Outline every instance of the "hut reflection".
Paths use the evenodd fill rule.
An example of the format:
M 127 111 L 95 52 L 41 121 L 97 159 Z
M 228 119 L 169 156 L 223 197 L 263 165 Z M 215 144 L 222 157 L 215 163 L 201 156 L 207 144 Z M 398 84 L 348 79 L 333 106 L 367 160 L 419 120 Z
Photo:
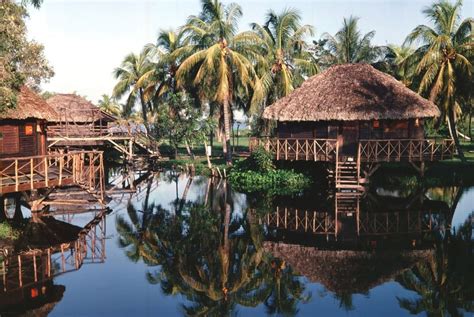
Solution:
M 54 277 L 73 271 L 78 270 L 84 265 L 90 263 L 103 263 L 105 259 L 105 216 L 108 210 L 103 210 L 84 226 L 77 226 L 44 214 L 34 214 L 29 218 L 21 219 L 13 217 L 7 219 L 17 230 L 19 235 L 15 240 L 2 241 L 2 247 L 0 251 L 0 315 L 47 315 L 61 299 L 66 287 L 54 283 Z M 20 209 L 15 207 L 16 213 Z

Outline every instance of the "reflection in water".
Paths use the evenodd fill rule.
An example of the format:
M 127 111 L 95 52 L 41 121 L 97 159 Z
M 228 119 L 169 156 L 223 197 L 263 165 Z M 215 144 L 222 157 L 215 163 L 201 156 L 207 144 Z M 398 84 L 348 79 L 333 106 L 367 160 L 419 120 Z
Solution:
M 341 309 L 350 310 L 355 309 L 352 298 L 353 294 L 369 294 L 370 289 L 394 279 L 407 289 L 419 293 L 419 298 L 398 298 L 400 307 L 412 313 L 425 311 L 437 314 L 472 311 L 473 289 L 473 275 L 468 269 L 472 264 L 472 221 L 470 217 L 456 233 L 451 233 L 450 224 L 462 188 L 449 188 L 445 194 L 441 189 L 420 191 L 402 197 L 381 189 L 362 196 L 351 193 L 333 193 L 311 200 L 305 197 L 285 198 L 251 196 L 242 204 L 226 182 L 200 178 L 182 180 L 186 185 L 180 197 L 177 184 L 180 176 L 169 175 L 163 180 L 176 183 L 176 198 L 170 205 L 157 205 L 149 202 L 149 192 L 140 207 L 128 204 L 128 217 L 118 216 L 115 224 L 120 234 L 119 242 L 130 259 L 136 263 L 141 258 L 146 264 L 157 267 L 147 272 L 148 283 L 159 284 L 164 294 L 184 296 L 182 307 L 186 315 L 232 315 L 239 307 L 255 307 L 263 305 L 268 314 L 296 315 L 304 303 L 318 300 L 308 289 L 308 282 L 321 284 L 339 301 Z M 195 197 L 187 199 L 192 184 Z
M 80 269 L 84 264 L 95 263 L 101 263 L 105 261 L 105 217 L 107 210 L 99 211 L 92 220 L 82 227 L 58 220 L 51 216 L 33 214 L 31 218 L 24 219 L 17 214 L 22 214 L 19 207 L 22 203 L 17 200 L 17 208 L 15 208 L 15 215 L 9 220 L 19 231 L 19 237 L 14 241 L 2 241 L 2 246 L 0 258 L 0 315 L 47 315 L 62 298 L 67 287 L 54 284 L 54 278 L 60 275 Z

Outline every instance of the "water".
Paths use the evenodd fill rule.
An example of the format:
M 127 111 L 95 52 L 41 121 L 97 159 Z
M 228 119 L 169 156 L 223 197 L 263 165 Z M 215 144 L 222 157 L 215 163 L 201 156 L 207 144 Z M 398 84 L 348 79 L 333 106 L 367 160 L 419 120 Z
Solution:
M 0 293 L 1 304 L 6 295 L 17 304 L 0 306 L 1 316 L 8 312 L 46 314 L 53 316 L 136 316 L 228 315 L 251 316 L 267 315 L 378 316 L 431 315 L 472 316 L 474 308 L 474 256 L 472 246 L 472 218 L 474 210 L 474 187 L 451 186 L 430 188 L 373 188 L 368 195 L 361 197 L 317 190 L 298 197 L 273 197 L 263 194 L 245 195 L 234 191 L 223 181 L 212 181 L 204 177 L 175 176 L 170 173 L 162 173 L 141 184 L 136 194 L 116 195 L 110 204 L 111 212 L 95 224 L 84 239 L 89 248 L 81 264 L 77 270 L 71 260 L 79 253 L 73 248 L 64 252 L 71 264 L 69 272 L 62 273 L 60 252 L 56 252 L 52 273 L 55 278 L 25 287 L 21 296 L 14 281 L 8 284 L 17 290 Z M 95 217 L 102 218 L 101 210 L 72 215 L 56 215 L 55 219 L 82 227 Z M 68 239 L 66 233 L 73 229 L 60 224 L 48 222 L 49 227 L 63 232 L 55 243 Z M 30 262 L 23 262 L 23 279 L 32 273 Z M 45 294 L 30 300 L 34 287 Z M 95 255 L 92 260 L 90 245 L 94 245 Z M 8 277 L 13 278 L 14 270 L 10 268 Z M 38 256 L 37 265 L 45 268 L 39 264 L 44 257 Z M 49 289 L 56 289 L 55 296 Z

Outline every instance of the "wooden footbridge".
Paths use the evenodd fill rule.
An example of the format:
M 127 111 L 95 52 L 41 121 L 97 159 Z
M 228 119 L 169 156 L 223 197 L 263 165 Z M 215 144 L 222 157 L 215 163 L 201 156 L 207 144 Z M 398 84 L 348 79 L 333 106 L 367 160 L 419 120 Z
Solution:
M 78 152 L 58 153 L 53 153 L 45 155 L 9 158 L 0 159 L 0 195 L 16 192 L 31 191 L 42 189 L 47 189 L 66 186 L 77 186 L 94 195 L 100 202 L 104 203 L 105 193 L 105 182 L 103 152 L 97 151 L 76 151 Z
M 65 111 L 61 111 L 60 120 L 48 124 L 48 140 L 50 149 L 73 148 L 83 148 L 87 147 L 97 149 L 101 149 L 106 145 L 112 146 L 127 159 L 132 159 L 135 151 L 141 151 L 150 156 L 159 157 L 160 153 L 158 148 L 160 144 L 153 137 L 141 131 L 138 126 L 130 127 L 128 123 L 124 124 L 119 123 L 116 118 L 111 117 L 107 120 L 104 119 L 104 113 L 98 109 L 83 109 L 85 110 L 74 109 L 73 115 L 69 114 Z M 112 118 L 113 122 L 108 122 Z M 75 115 L 78 119 L 76 121 Z

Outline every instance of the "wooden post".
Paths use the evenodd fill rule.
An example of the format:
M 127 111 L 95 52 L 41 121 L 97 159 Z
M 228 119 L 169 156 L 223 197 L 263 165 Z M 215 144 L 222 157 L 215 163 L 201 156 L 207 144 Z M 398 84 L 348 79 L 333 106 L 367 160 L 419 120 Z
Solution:
M 22 268 L 21 257 L 19 254 L 17 258 L 18 260 L 18 264 L 19 280 L 19 286 L 21 287 L 23 286 L 22 275 Z
M 44 157 L 44 166 L 45 172 L 44 170 L 45 180 L 45 185 L 47 188 L 49 184 L 48 167 L 47 157 Z
M 19 187 L 19 183 L 18 166 L 18 159 L 15 159 L 15 190 L 18 191 Z
M 34 188 L 34 160 L 32 157 L 30 160 L 30 189 L 33 190 Z
M 34 281 L 37 282 L 37 270 L 36 255 L 37 254 L 33 253 L 33 260 L 34 276 Z
M 59 165 L 59 185 L 63 184 L 62 183 L 63 172 L 64 164 L 64 156 L 62 155 L 60 156 Z

